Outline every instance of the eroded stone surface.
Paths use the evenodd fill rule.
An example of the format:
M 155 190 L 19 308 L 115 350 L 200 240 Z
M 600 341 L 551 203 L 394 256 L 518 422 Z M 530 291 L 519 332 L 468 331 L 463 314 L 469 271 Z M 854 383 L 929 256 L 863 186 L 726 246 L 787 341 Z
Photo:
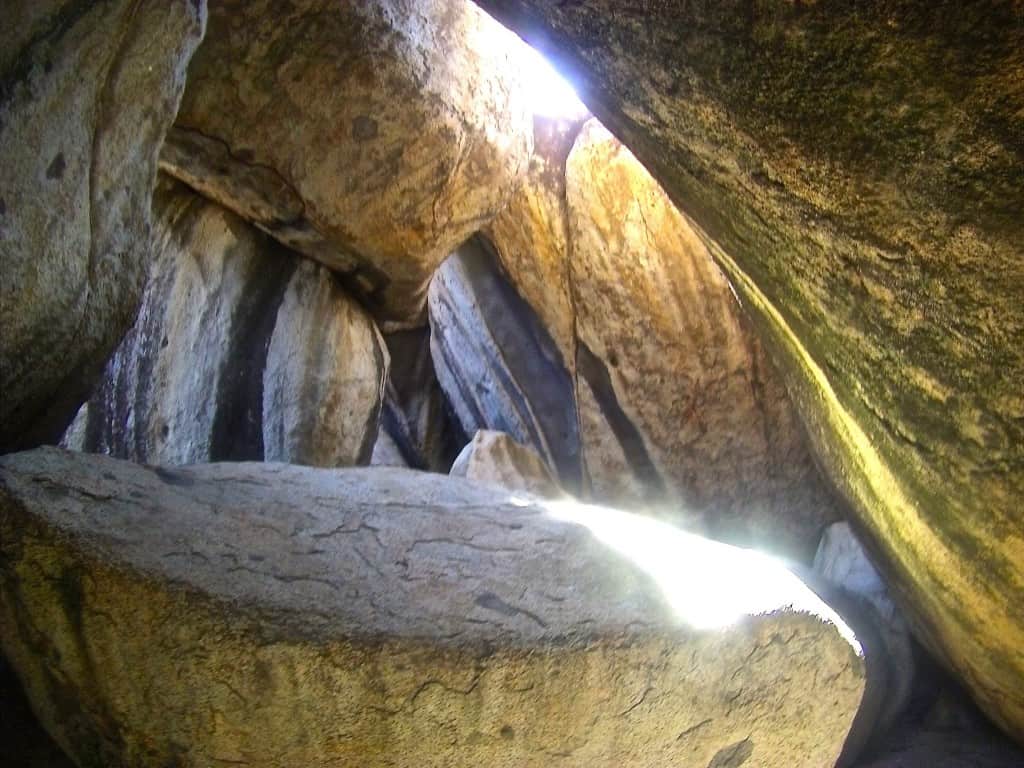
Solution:
M 1024 390 L 1024 272 L 1021 245 L 1024 240 L 1024 149 L 1019 120 L 1024 107 L 1024 32 L 1018 4 L 993 1 L 954 10 L 943 3 L 874 2 L 867 14 L 861 6 L 826 3 L 627 3 L 593 0 L 561 5 L 532 0 L 479 0 L 557 60 L 572 76 L 585 102 L 649 167 L 676 203 L 694 218 L 785 373 L 820 460 L 854 506 L 882 556 L 883 569 L 930 649 L 948 660 L 991 716 L 1024 741 L 1024 615 L 1019 608 L 1024 590 Z
M 149 260 L 150 197 L 156 174 L 157 153 L 178 106 L 188 62 L 204 31 L 205 3 L 152 0 L 97 3 L 45 0 L 5 8 L 0 48 L 0 264 L 0 451 L 56 440 L 75 414 L 138 309 Z
M 674 558 L 679 577 L 694 578 L 704 562 L 706 582 L 724 589 L 709 608 L 718 615 L 726 602 L 739 599 L 750 613 L 724 629 L 697 629 L 686 607 L 701 596 L 668 591 L 667 574 L 633 565 L 600 521 L 620 526 L 632 517 L 590 510 L 579 513 L 505 501 L 505 495 L 452 477 L 391 469 L 322 470 L 275 464 L 218 464 L 164 470 L 51 448 L 0 458 L 0 638 L 45 726 L 81 764 L 197 766 L 229 761 L 279 768 L 340 763 L 374 766 L 586 766 L 602 763 L 649 766 L 708 765 L 736 753 L 765 768 L 820 768 L 834 763 L 864 690 L 863 665 L 830 612 L 791 574 L 751 553 L 689 536 L 690 558 Z M 769 604 L 749 600 L 769 581 L 786 587 Z
M 327 0 L 302 0 L 295 2 L 220 0 L 211 4 L 208 35 L 189 69 L 189 84 L 162 159 L 163 168 L 257 224 L 289 246 L 346 275 L 348 283 L 387 318 L 407 321 L 420 313 L 429 276 L 450 251 L 487 222 L 502 208 L 527 166 L 532 138 L 524 88 L 508 57 L 518 39 L 469 2 L 454 0 L 381 0 L 341 4 Z

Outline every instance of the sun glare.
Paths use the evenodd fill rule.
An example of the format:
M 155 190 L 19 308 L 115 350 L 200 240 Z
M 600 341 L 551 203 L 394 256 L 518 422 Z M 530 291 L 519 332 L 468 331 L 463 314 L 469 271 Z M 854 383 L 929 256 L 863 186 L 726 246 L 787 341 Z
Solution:
M 745 616 L 765 614 L 784 608 L 814 615 L 836 627 L 858 654 L 863 652 L 853 632 L 838 615 L 780 561 L 761 553 L 709 540 L 642 515 L 565 500 L 545 501 L 545 507 L 554 518 L 587 527 L 595 537 L 642 568 L 656 581 L 678 618 L 689 626 L 699 629 L 724 628 Z
M 518 62 L 527 90 L 527 95 L 534 114 L 549 118 L 573 120 L 584 118 L 588 113 L 587 107 L 581 102 L 573 88 L 540 53 L 523 42 Z

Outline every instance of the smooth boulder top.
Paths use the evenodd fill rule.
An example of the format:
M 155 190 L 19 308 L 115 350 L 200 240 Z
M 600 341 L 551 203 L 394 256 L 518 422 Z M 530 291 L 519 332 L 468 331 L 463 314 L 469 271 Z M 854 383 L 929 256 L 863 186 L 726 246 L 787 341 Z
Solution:
M 477 641 L 533 644 L 621 634 L 685 632 L 687 623 L 708 627 L 728 607 L 732 618 L 791 607 L 817 621 L 842 623 L 808 588 L 780 565 L 757 554 L 709 541 L 637 516 L 568 502 L 540 502 L 442 475 L 381 467 L 318 471 L 291 465 L 235 463 L 159 468 L 46 448 L 0 458 L 0 478 L 6 515 L 12 515 L 11 498 L 27 514 L 24 521 L 56 528 L 93 557 L 236 604 L 253 606 L 282 618 L 291 631 L 291 617 L 302 613 L 304 631 L 323 636 L 395 636 L 467 643 Z M 720 605 L 708 608 L 672 592 L 672 586 L 696 577 L 694 593 L 717 592 Z M 690 549 L 674 563 L 662 557 L 666 536 Z M 782 585 L 773 596 L 757 595 L 757 583 Z M 577 521 L 594 516 L 593 531 Z M 629 560 L 650 558 L 644 569 Z

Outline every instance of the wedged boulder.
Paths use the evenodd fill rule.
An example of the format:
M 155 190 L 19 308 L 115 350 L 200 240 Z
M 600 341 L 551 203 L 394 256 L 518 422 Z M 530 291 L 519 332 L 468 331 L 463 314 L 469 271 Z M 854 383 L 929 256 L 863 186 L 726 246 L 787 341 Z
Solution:
M 952 12 L 944 3 L 877 3 L 869 14 L 859 5 L 827 3 L 662 2 L 631 10 L 599 0 L 555 4 L 538 0 L 478 0 L 560 63 L 578 85 L 583 101 L 635 152 L 680 207 L 693 217 L 785 375 L 820 460 L 856 510 L 920 637 L 955 669 L 990 715 L 1024 743 L 1024 504 L 1024 261 L 1024 173 L 1020 117 L 1024 110 L 1024 32 L 1018 4 L 986 0 Z
M 506 433 L 518 442 L 535 450 L 570 493 L 581 488 L 581 458 L 572 380 L 551 337 L 528 304 L 518 294 L 501 271 L 494 250 L 486 239 L 478 236 L 465 243 L 443 263 L 432 280 L 428 294 L 428 313 L 431 331 L 430 347 L 438 380 L 465 434 L 472 435 L 482 428 Z
M 456 458 L 449 473 L 451 476 L 464 477 L 470 480 L 514 491 L 524 491 L 542 498 L 555 498 L 565 495 L 547 466 L 533 450 L 516 442 L 507 434 L 490 430 L 478 430 L 471 441 L 467 444 Z
M 137 312 L 149 261 L 150 200 L 160 145 L 178 107 L 188 61 L 202 36 L 206 13 L 204 1 L 170 3 L 154 0 L 84 3 L 67 0 L 41 0 L 5 8 L 0 47 L 0 274 L 0 452 L 56 440 L 71 420 Z
M 292 248 L 346 276 L 347 285 L 376 307 L 381 318 L 408 321 L 420 315 L 429 278 L 442 259 L 501 210 L 527 166 L 531 147 L 530 117 L 520 76 L 509 63 L 509 53 L 522 42 L 467 0 L 378 0 L 340 4 L 331 0 L 298 0 L 285 4 L 271 0 L 219 0 L 211 3 L 208 34 L 189 69 L 188 89 L 161 160 L 162 168 L 244 216 Z
M 543 326 L 551 336 L 570 372 L 574 371 L 576 352 L 574 320 L 575 312 L 570 277 L 570 240 L 565 184 L 565 165 L 583 121 L 570 121 L 534 116 L 534 149 L 525 178 L 504 209 L 484 231 L 499 252 L 501 263 L 519 293 L 534 310 Z
M 431 350 L 429 326 L 392 332 L 384 336 L 391 361 L 385 395 L 382 424 L 409 467 L 446 474 L 466 439 L 463 429 L 449 406 L 437 377 Z
M 388 367 L 388 352 L 371 317 L 347 294 L 324 266 L 303 259 L 290 280 L 277 314 L 263 373 L 263 443 L 265 460 L 328 467 L 369 464 L 376 438 Z
M 324 470 L 276 464 L 220 464 L 162 469 L 51 448 L 0 458 L 0 639 L 43 724 L 80 764 L 201 766 L 227 762 L 281 768 L 338 763 L 365 766 L 598 765 L 750 765 L 820 768 L 834 763 L 864 690 L 863 663 L 845 626 L 793 575 L 771 560 L 612 510 L 506 501 L 507 494 L 441 475 L 386 469 Z
M 729 286 L 696 233 L 643 166 L 594 119 L 579 127 L 538 123 L 534 159 L 528 180 L 488 230 L 510 279 L 556 338 L 563 355 L 572 355 L 581 444 L 592 497 L 603 502 L 685 509 L 687 518 L 702 517 L 706 531 L 736 543 L 761 545 L 810 562 L 823 527 L 837 518 L 839 503 L 816 470 L 802 428 L 782 383 Z
M 372 320 L 338 289 L 326 268 L 299 258 L 234 214 L 202 198 L 183 185 L 164 177 L 154 196 L 154 262 L 137 321 L 109 363 L 103 379 L 65 440 L 68 446 L 147 463 L 180 464 L 218 460 L 286 460 L 298 463 L 341 465 L 369 462 L 387 361 Z

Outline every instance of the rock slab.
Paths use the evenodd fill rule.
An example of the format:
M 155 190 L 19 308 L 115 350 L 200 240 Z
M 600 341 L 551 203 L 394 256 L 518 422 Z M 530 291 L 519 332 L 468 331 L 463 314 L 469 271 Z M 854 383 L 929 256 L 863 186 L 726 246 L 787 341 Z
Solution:
M 505 495 L 455 478 L 397 469 L 322 470 L 277 464 L 217 464 L 171 469 L 142 466 L 100 456 L 41 449 L 0 458 L 0 640 L 45 727 L 80 765 L 195 767 L 227 762 L 279 768 L 315 765 L 408 766 L 586 766 L 608 763 L 656 768 L 688 764 L 812 768 L 834 764 L 864 691 L 863 664 L 844 625 L 789 572 L 756 554 L 655 527 L 652 521 L 606 510 L 506 502 Z M 674 590 L 700 572 L 706 581 Z M 647 551 L 647 564 L 630 558 Z
M 185 82 L 185 68 L 204 31 L 206 2 L 117 1 L 98 3 L 44 0 L 40 2 L 6 4 L 0 42 L 0 273 L 0 452 L 57 440 L 88 395 L 107 359 L 135 317 L 147 272 L 150 237 L 150 204 L 160 146 L 174 117 Z

